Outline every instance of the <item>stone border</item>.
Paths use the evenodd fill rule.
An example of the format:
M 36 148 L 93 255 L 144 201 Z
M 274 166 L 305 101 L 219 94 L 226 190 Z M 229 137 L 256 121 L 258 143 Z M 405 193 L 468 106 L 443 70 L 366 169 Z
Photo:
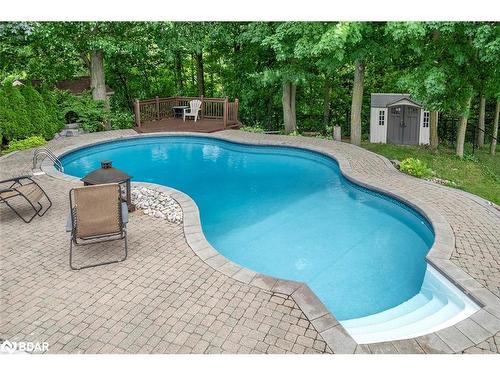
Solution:
M 12 152 L 11 152 L 4 155 L 2 155 L 1 154 L 0 159 L 6 160 L 5 159 L 11 158 L 9 157 L 13 156 L 19 152 L 21 150 L 17 150 Z
M 117 138 L 92 142 L 79 146 L 68 146 L 55 155 L 61 157 L 71 152 L 91 146 L 135 138 L 175 136 L 191 136 L 199 138 L 210 138 L 237 144 L 252 146 L 285 146 L 315 152 L 331 158 L 338 163 L 342 175 L 355 184 L 386 195 L 411 207 L 429 221 L 433 228 L 435 236 L 435 241 L 426 258 L 430 264 L 480 306 L 480 310 L 468 318 L 452 326 L 431 334 L 419 337 L 424 338 L 437 334 L 455 353 L 478 343 L 497 333 L 500 329 L 500 299 L 452 262 L 450 258 L 455 247 L 455 237 L 451 226 L 439 212 L 427 204 L 403 192 L 394 193 L 380 183 L 366 182 L 353 175 L 353 168 L 345 157 L 334 152 L 325 145 L 307 144 L 307 139 L 291 137 L 285 141 L 277 139 L 247 140 L 238 133 L 219 135 L 184 132 L 174 133 L 156 133 L 121 136 Z M 209 244 L 204 235 L 197 205 L 188 195 L 169 187 L 152 183 L 134 182 L 143 186 L 150 187 L 168 194 L 179 203 L 183 211 L 183 223 L 186 240 L 195 254 L 214 269 L 234 279 L 270 292 L 291 296 L 334 353 L 353 354 L 359 346 L 307 285 L 303 283 L 271 277 L 240 266 L 223 256 Z M 48 176 L 68 181 L 79 181 L 79 178 L 67 175 L 57 170 L 48 159 L 44 159 L 41 168 Z M 389 170 L 396 171 L 388 159 L 380 157 Z

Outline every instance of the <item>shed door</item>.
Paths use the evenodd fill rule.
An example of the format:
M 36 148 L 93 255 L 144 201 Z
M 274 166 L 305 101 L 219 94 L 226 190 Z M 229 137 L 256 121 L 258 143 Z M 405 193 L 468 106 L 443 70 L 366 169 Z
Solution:
M 420 108 L 411 106 L 397 106 L 389 108 L 387 135 L 387 142 L 395 144 L 419 144 L 420 112 Z

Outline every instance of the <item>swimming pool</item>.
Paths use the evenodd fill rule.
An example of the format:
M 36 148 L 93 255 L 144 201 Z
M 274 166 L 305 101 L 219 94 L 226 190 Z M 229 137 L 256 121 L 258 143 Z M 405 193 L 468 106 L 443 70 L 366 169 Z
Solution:
M 248 146 L 211 138 L 188 136 L 135 138 L 91 146 L 65 155 L 62 159 L 65 173 L 80 177 L 99 167 L 102 159 L 112 160 L 114 166 L 127 172 L 136 181 L 150 182 L 172 187 L 188 194 L 199 206 L 202 228 L 206 238 L 216 250 L 235 263 L 263 274 L 306 283 L 338 320 L 367 323 L 363 319 L 398 307 L 420 294 L 428 266 L 425 257 L 435 240 L 431 225 L 417 212 L 401 202 L 351 183 L 341 174 L 337 163 L 331 158 L 311 151 L 281 146 Z

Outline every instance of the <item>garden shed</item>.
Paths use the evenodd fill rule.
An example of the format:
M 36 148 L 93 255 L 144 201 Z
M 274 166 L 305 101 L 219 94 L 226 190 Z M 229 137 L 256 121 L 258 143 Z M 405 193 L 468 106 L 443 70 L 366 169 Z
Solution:
M 411 99 L 410 94 L 392 93 L 371 93 L 371 100 L 370 125 L 370 143 L 379 143 L 406 144 L 410 145 L 429 144 L 429 136 L 430 114 L 421 104 Z

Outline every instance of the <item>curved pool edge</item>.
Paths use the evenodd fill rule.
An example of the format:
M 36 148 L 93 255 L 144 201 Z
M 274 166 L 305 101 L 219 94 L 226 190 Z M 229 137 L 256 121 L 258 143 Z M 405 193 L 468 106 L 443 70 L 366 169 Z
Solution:
M 435 241 L 426 258 L 429 264 L 481 307 L 477 313 L 461 322 L 478 325 L 482 318 L 478 315 L 484 310 L 500 320 L 500 300 L 450 260 L 455 244 L 455 238 L 452 228 L 440 213 L 425 203 L 407 194 L 392 192 L 378 182 L 363 180 L 362 176 L 356 175 L 347 159 L 320 145 L 306 145 L 298 143 L 292 136 L 290 140 L 269 140 L 249 141 L 243 137 L 225 136 L 185 132 L 173 133 L 159 133 L 130 135 L 93 142 L 78 146 L 69 146 L 55 154 L 59 158 L 71 152 L 92 146 L 135 138 L 178 136 L 187 136 L 202 137 L 251 146 L 280 146 L 293 147 L 322 154 L 335 160 L 338 164 L 342 175 L 350 181 L 361 186 L 386 195 L 406 204 L 426 218 L 432 226 L 435 236 Z M 169 194 L 180 203 L 184 216 L 183 228 L 186 239 L 193 252 L 207 264 L 218 271 L 239 281 L 273 293 L 279 293 L 292 297 L 299 307 L 335 353 L 354 353 L 358 345 L 337 320 L 326 308 L 310 288 L 304 283 L 281 279 L 258 273 L 236 264 L 222 255 L 208 243 L 203 233 L 197 205 L 187 194 L 167 186 L 142 182 L 133 182 L 138 185 L 153 187 Z M 79 178 L 67 175 L 56 170 L 49 160 L 45 159 L 40 167 L 50 177 L 68 181 L 79 181 Z M 388 168 L 393 167 L 386 162 L 382 159 Z M 452 326 L 445 329 L 456 328 Z

